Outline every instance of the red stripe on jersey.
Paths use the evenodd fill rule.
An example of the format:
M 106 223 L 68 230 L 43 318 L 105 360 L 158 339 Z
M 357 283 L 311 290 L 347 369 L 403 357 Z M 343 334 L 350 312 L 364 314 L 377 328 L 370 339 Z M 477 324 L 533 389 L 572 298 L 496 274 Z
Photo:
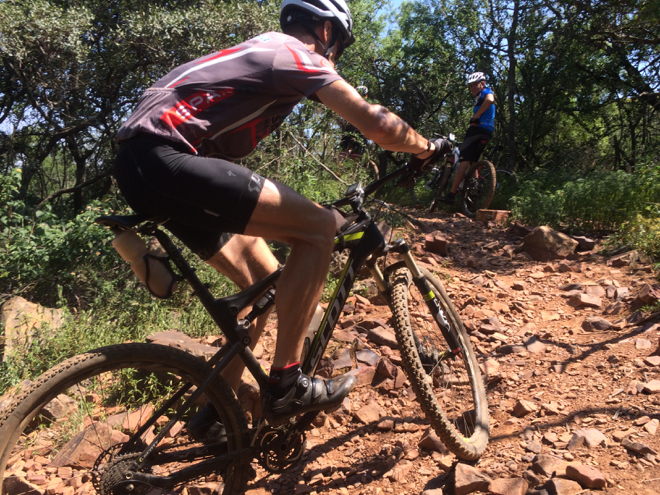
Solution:
M 252 145 L 252 149 L 255 149 L 259 141 L 266 137 L 266 135 L 257 136 L 256 131 L 256 127 L 259 122 L 264 119 L 260 117 L 253 120 L 234 130 L 231 134 L 247 129 L 250 129 L 250 136 Z
M 209 61 L 212 60 L 226 56 L 241 50 L 241 48 L 230 48 L 232 49 L 228 49 L 222 50 L 216 54 L 206 59 L 198 61 L 197 63 L 204 63 Z
M 312 69 L 307 68 L 304 64 L 299 54 L 288 46 L 286 46 L 287 48 L 292 54 L 296 63 L 297 67 L 301 70 L 305 72 L 316 73 L 321 72 L 320 70 L 316 68 Z
M 186 77 L 168 87 L 174 87 L 183 82 L 187 80 L 188 79 L 190 78 Z
M 161 120 L 171 127 L 174 128 L 187 121 L 206 109 L 219 102 L 229 97 L 233 96 L 235 92 L 233 88 L 229 88 L 216 92 L 210 92 L 204 91 L 198 92 L 180 101 L 173 107 L 168 110 L 161 116 Z

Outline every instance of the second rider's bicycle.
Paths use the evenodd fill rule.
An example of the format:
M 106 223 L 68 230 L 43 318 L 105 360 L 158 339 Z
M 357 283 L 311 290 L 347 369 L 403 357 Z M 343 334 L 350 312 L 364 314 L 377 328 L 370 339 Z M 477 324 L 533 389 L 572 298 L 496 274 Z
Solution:
M 475 217 L 478 210 L 488 208 L 493 198 L 496 188 L 496 170 L 492 163 L 486 160 L 471 163 L 457 191 L 462 213 L 471 218 Z M 458 168 L 460 160 L 460 143 L 456 142 L 454 134 L 446 138 L 452 145 L 452 151 L 446 154 L 440 164 L 432 169 L 430 173 L 417 180 L 423 182 L 423 187 L 431 190 L 431 198 L 428 204 L 428 211 L 432 212 L 436 210 L 440 199 L 449 189 L 453 181 L 452 177 Z M 423 204 L 424 202 L 420 200 L 413 187 L 409 190 L 415 204 Z
M 37 458 L 49 468 L 73 467 L 73 477 L 91 483 L 99 495 L 137 495 L 180 492 L 185 485 L 199 479 L 221 483 L 218 491 L 227 495 L 243 494 L 250 477 L 250 463 L 255 458 L 270 472 L 278 473 L 300 460 L 305 450 L 305 433 L 318 413 L 312 411 L 277 426 L 260 419 L 250 425 L 236 397 L 220 373 L 235 356 L 242 359 L 262 390 L 269 378 L 251 351 L 248 328 L 275 303 L 280 269 L 238 294 L 218 299 L 213 296 L 165 232 L 159 228 L 157 219 L 137 215 L 125 217 L 101 217 L 96 221 L 116 231 L 133 229 L 144 235 L 155 236 L 228 340 L 208 363 L 178 348 L 146 343 L 126 343 L 93 350 L 62 362 L 16 393 L 10 406 L 0 411 L 0 479 L 4 479 L 3 492 L 20 493 L 25 485 L 19 475 L 27 459 Z M 487 447 L 489 426 L 487 402 L 479 366 L 462 322 L 440 281 L 426 269 L 417 265 L 405 241 L 388 242 L 375 224 L 388 205 L 368 197 L 381 186 L 408 173 L 406 166 L 363 188 L 358 184 L 350 186 L 343 198 L 325 206 L 340 211 L 346 220 L 335 240 L 335 251 L 351 250 L 326 312 L 303 363 L 303 373 L 314 375 L 361 267 L 366 266 L 382 294 L 388 298 L 404 368 L 422 410 L 446 446 L 461 459 L 476 460 Z M 215 408 L 224 428 L 213 440 L 201 443 L 188 436 L 185 422 L 208 401 Z M 239 319 L 242 309 L 251 307 L 247 315 Z

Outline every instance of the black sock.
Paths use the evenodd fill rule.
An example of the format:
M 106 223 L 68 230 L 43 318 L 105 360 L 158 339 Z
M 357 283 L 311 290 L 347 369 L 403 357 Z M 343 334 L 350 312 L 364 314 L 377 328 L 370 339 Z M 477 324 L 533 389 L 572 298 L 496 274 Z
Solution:
M 301 373 L 300 362 L 297 362 L 282 368 L 271 368 L 267 390 L 271 394 L 277 399 L 284 397 L 296 383 Z

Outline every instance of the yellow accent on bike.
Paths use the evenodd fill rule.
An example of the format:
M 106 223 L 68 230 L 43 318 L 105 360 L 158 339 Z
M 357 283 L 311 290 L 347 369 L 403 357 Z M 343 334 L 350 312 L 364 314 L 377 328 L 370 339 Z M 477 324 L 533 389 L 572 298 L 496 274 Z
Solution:
M 433 292 L 434 291 L 430 291 L 429 293 L 424 296 L 423 297 L 425 301 L 428 301 L 434 298 L 435 296 Z
M 364 232 L 359 232 L 357 233 L 348 235 L 344 237 L 344 242 L 347 242 L 357 240 L 362 238 L 364 234 Z M 339 239 L 335 239 L 335 240 L 336 245 L 339 241 Z

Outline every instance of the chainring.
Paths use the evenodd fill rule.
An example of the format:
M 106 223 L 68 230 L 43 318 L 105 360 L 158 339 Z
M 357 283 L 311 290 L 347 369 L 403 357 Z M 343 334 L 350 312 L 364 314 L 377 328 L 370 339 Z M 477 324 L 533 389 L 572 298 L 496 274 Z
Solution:
M 300 460 L 306 449 L 306 437 L 304 432 L 285 442 L 289 433 L 287 429 L 283 427 L 267 427 L 259 436 L 257 443 L 259 450 L 259 463 L 267 470 L 272 473 L 279 473 L 291 465 Z

